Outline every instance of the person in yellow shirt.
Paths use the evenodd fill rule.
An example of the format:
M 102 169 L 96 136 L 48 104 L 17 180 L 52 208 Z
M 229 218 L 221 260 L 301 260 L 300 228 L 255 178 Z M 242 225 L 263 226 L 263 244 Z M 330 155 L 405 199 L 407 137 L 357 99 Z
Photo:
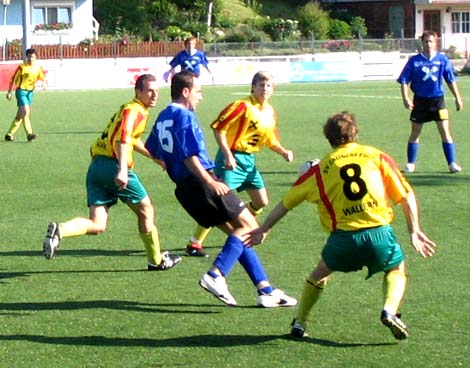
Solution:
M 43 69 L 36 63 L 37 57 L 35 49 L 28 49 L 26 52 L 26 61 L 17 68 L 11 79 L 6 97 L 10 101 L 12 97 L 12 90 L 14 85 L 16 86 L 15 95 L 17 101 L 18 111 L 8 131 L 5 136 L 6 141 L 14 141 L 14 135 L 22 123 L 24 128 L 29 142 L 33 141 L 37 136 L 33 132 L 31 124 L 31 107 L 33 99 L 33 94 L 38 80 L 42 81 L 44 90 L 46 89 L 47 83 Z
M 357 143 L 358 127 L 355 116 L 347 112 L 342 112 L 329 117 L 323 129 L 326 137 L 333 149 L 330 153 L 299 177 L 280 203 L 269 214 L 262 225 L 247 235 L 244 243 L 252 246 L 261 242 L 275 224 L 289 212 L 304 201 L 317 204 L 320 222 L 329 235 L 321 255 L 321 259 L 316 267 L 306 280 L 292 325 L 291 335 L 298 338 L 306 336 L 306 324 L 310 312 L 326 285 L 329 276 L 333 271 L 348 272 L 357 271 L 365 267 L 369 268 L 367 278 L 378 272 L 384 272 L 383 285 L 384 302 L 380 317 L 382 323 L 389 328 L 396 339 L 400 340 L 408 338 L 408 328 L 400 318 L 399 308 L 405 291 L 407 279 L 403 252 L 390 225 L 394 215 L 390 202 L 401 205 L 407 222 L 411 245 L 423 257 L 433 256 L 436 244 L 421 230 L 417 202 L 413 189 L 404 177 L 391 157 L 378 149 Z
M 148 263 L 148 271 L 155 271 L 168 270 L 182 261 L 180 256 L 161 251 L 159 236 L 154 217 L 154 208 L 148 195 L 143 185 L 134 171 L 133 150 L 147 157 L 152 158 L 140 137 L 144 133 L 149 114 L 149 108 L 156 106 L 158 95 L 158 86 L 155 76 L 148 74 L 143 74 L 136 80 L 135 89 L 135 98 L 122 106 L 113 116 L 105 129 L 90 149 L 92 159 L 86 176 L 87 198 L 89 213 L 89 218 L 77 217 L 65 222 L 58 223 L 54 222 L 49 223 L 43 245 L 44 256 L 48 259 L 53 259 L 62 238 L 87 234 L 94 235 L 104 232 L 107 226 L 109 209 L 119 200 L 126 204 L 137 216 L 139 233 L 145 247 Z
M 251 200 L 248 204 L 248 208 L 255 216 L 260 214 L 269 201 L 267 191 L 261 174 L 256 165 L 255 158 L 255 153 L 259 152 L 261 148 L 266 147 L 283 157 L 286 161 L 291 162 L 294 157 L 293 152 L 283 147 L 280 141 L 277 126 L 277 115 L 269 100 L 274 91 L 274 84 L 273 77 L 269 72 L 261 71 L 254 75 L 251 85 L 251 95 L 243 99 L 234 101 L 222 110 L 217 118 L 211 125 L 217 143 L 219 148 L 215 160 L 215 174 L 224 181 L 231 190 L 246 191 Z M 198 225 L 186 248 L 186 253 L 191 256 L 208 256 L 203 248 L 203 243 L 210 230 Z

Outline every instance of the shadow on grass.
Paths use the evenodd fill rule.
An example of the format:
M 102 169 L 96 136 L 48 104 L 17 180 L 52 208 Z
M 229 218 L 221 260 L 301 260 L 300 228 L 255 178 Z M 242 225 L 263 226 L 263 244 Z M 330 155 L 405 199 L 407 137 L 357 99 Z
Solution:
M 35 335 L 0 335 L 0 341 L 26 341 L 39 343 L 59 345 L 96 346 L 129 347 L 179 347 L 183 348 L 190 347 L 212 347 L 216 348 L 238 346 L 265 344 L 275 340 L 286 339 L 285 335 L 254 335 L 250 336 L 244 335 L 198 335 L 183 337 L 161 339 L 147 338 L 130 338 L 95 336 L 79 336 L 59 337 Z M 340 348 L 352 348 L 370 346 L 377 346 L 394 345 L 394 343 L 345 343 L 326 340 L 309 338 L 300 340 L 294 340 L 289 337 L 288 340 L 306 342 L 327 347 Z
M 144 250 L 116 250 L 94 249 L 75 249 L 65 250 L 59 249 L 58 254 L 60 256 L 119 256 L 117 257 L 126 256 L 141 256 L 144 254 Z M 24 250 L 22 251 L 17 250 L 13 251 L 8 251 L 0 252 L 0 256 L 39 256 L 43 257 L 43 254 L 41 250 Z
M 4 312 L 6 311 L 19 312 L 32 312 L 57 310 L 62 311 L 96 309 L 103 309 L 140 312 L 159 313 L 194 314 L 208 314 L 221 313 L 205 309 L 209 307 L 220 307 L 226 309 L 227 307 L 223 305 L 185 304 L 168 303 L 164 304 L 146 303 L 122 300 L 93 300 L 91 301 L 77 301 L 55 302 L 33 302 L 11 303 L 0 303 L 0 310 Z M 188 308 L 196 308 L 199 310 L 192 310 L 188 309 L 182 310 L 181 307 Z
M 444 172 L 440 173 L 436 173 L 432 174 L 426 173 L 421 174 L 419 173 L 407 174 L 405 176 L 410 183 L 414 186 L 438 186 L 447 185 L 451 186 L 457 184 L 467 183 L 470 181 L 470 177 L 466 175 L 460 173 L 456 174 L 452 174 L 448 172 Z

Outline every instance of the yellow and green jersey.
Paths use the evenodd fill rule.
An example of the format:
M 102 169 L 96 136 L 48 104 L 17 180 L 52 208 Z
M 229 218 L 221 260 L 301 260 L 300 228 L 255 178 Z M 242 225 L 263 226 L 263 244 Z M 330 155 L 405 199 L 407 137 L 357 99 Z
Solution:
M 338 229 L 348 231 L 380 226 L 391 223 L 394 217 L 390 201 L 397 204 L 412 190 L 409 184 L 398 169 L 396 164 L 391 157 L 376 148 L 355 143 L 348 143 L 337 148 L 323 158 L 319 164 L 314 166 L 297 180 L 283 199 L 283 204 L 289 211 L 305 200 L 317 204 L 320 221 L 323 227 L 329 232 Z
M 22 63 L 24 64 L 19 65 L 15 72 L 13 78 L 13 82 L 19 89 L 33 91 L 35 88 L 37 80 L 45 81 L 45 75 L 43 70 L 41 66 L 34 64 Z
M 249 153 L 253 153 L 257 152 L 264 146 L 271 147 L 280 145 L 277 127 L 277 116 L 275 111 L 271 105 L 267 102 L 261 105 L 251 96 L 244 99 L 236 101 L 228 105 L 211 125 L 212 128 L 219 131 L 226 136 L 228 144 L 231 150 Z
M 135 143 L 141 136 L 144 133 L 149 114 L 148 109 L 137 99 L 134 100 L 121 106 L 120 110 L 113 116 L 102 134 L 90 148 L 92 157 L 99 156 L 103 156 L 117 159 L 117 146 L 119 142 L 129 144 L 131 148 L 127 160 L 129 169 L 134 167 L 133 154 L 133 148 Z

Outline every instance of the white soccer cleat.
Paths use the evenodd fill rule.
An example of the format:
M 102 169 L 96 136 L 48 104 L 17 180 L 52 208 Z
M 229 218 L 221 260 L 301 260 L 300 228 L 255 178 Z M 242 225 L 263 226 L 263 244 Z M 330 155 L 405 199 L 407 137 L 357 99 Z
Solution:
M 285 294 L 285 292 L 279 289 L 275 289 L 269 294 L 262 294 L 257 297 L 257 306 L 267 308 L 284 307 L 289 307 L 297 305 L 297 300 Z
M 298 173 L 299 176 L 301 176 L 307 172 L 308 170 L 314 166 L 319 164 L 321 160 L 319 159 L 314 159 L 312 160 L 308 160 L 303 163 L 299 168 Z
M 231 306 L 236 306 L 237 303 L 233 296 L 229 293 L 228 287 L 225 281 L 224 277 L 220 276 L 215 278 L 211 277 L 207 272 L 201 278 L 199 282 L 200 286 L 224 303 Z
M 411 173 L 415 172 L 415 166 L 416 168 L 415 164 L 411 163 L 407 163 L 405 166 L 404 170 L 402 171 L 405 173 Z
M 454 162 L 453 162 L 448 165 L 449 171 L 451 173 L 457 173 L 462 171 L 462 169 L 459 165 Z
M 59 232 L 57 223 L 53 222 L 49 223 L 43 245 L 43 253 L 46 259 L 52 259 L 55 253 L 59 246 L 60 240 Z

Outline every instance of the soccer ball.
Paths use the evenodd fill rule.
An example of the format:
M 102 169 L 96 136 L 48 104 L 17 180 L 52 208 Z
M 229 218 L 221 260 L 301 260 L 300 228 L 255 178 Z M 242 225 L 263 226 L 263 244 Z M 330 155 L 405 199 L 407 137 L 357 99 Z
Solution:
M 308 170 L 314 166 L 319 164 L 320 163 L 320 159 L 311 159 L 313 160 L 308 160 L 303 163 L 299 168 L 298 172 L 299 176 L 301 176 L 307 172 Z

